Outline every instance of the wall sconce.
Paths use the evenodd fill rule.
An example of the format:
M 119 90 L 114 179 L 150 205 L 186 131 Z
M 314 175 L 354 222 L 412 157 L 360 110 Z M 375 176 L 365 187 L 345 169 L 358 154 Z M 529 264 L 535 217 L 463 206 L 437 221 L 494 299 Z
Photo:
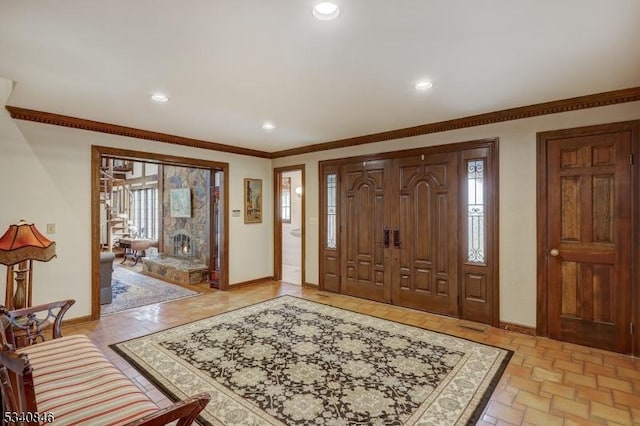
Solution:
M 297 186 L 295 189 L 295 192 L 299 199 L 300 197 L 301 199 L 301 196 L 303 192 L 303 190 L 301 186 Z

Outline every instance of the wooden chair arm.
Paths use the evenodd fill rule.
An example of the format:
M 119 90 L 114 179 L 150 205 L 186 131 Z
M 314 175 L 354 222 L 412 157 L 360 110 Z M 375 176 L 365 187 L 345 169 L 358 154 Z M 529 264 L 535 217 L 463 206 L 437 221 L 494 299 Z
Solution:
M 4 307 L 0 307 L 0 316 L 4 316 L 5 320 L 5 332 L 7 343 L 17 348 L 27 346 L 46 340 L 43 331 L 52 325 L 52 338 L 55 339 L 63 336 L 61 330 L 63 316 L 75 302 L 75 300 L 71 299 L 9 311 Z M 43 317 L 38 318 L 37 314 L 44 312 L 47 314 Z
M 156 412 L 134 421 L 126 424 L 125 426 L 156 426 L 165 425 L 178 419 L 177 426 L 186 426 L 191 425 L 210 400 L 210 395 L 207 393 L 201 393 L 177 402 L 165 408 L 161 409 Z
M 34 392 L 32 370 L 27 354 L 17 354 L 8 345 L 3 345 L 0 351 L 0 386 L 2 393 L 4 411 L 13 412 L 37 412 L 36 398 Z

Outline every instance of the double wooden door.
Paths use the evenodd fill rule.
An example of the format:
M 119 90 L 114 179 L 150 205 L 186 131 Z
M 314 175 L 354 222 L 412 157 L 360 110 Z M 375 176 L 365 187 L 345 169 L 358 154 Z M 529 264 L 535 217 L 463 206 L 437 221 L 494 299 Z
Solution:
M 341 277 L 341 292 L 350 295 L 455 316 L 459 316 L 458 289 L 458 165 L 456 151 L 429 155 L 418 155 L 402 158 L 360 162 L 344 165 L 341 170 L 341 222 L 342 226 L 341 243 L 343 254 Z

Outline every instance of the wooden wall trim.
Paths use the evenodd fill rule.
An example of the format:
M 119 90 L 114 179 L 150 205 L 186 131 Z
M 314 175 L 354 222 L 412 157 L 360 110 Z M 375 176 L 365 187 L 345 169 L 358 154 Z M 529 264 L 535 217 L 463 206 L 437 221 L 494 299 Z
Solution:
M 531 336 L 536 336 L 536 329 L 532 327 L 522 325 L 508 322 L 502 322 L 502 320 L 499 324 L 499 328 L 509 331 L 515 332 Z
M 482 139 L 445 144 L 407 149 L 380 153 L 360 155 L 356 156 L 324 160 L 318 162 L 319 166 L 325 166 L 340 165 L 364 161 L 371 161 L 400 158 L 424 154 L 432 154 L 465 150 L 480 148 L 489 148 L 498 142 L 498 138 L 485 138 Z
M 279 284 L 279 282 L 275 280 L 273 276 L 267 276 L 258 278 L 229 285 L 228 290 L 232 290 L 249 286 L 268 283 L 269 284 Z
M 278 158 L 353 146 L 398 139 L 433 133 L 444 132 L 463 128 L 472 127 L 557 113 L 631 102 L 640 101 L 640 87 L 631 88 L 600 93 L 512 108 L 454 119 L 411 127 L 344 139 L 273 152 L 270 158 Z
M 229 163 L 194 158 L 144 152 L 133 150 L 102 146 L 98 146 L 101 156 L 120 159 L 125 159 L 135 161 L 139 161 L 143 158 L 145 162 L 148 162 L 166 165 L 182 166 L 209 169 L 218 169 L 222 170 Z
M 490 124 L 533 117 L 631 102 L 640 101 L 640 87 L 623 89 L 546 102 L 496 111 L 416 126 L 315 144 L 272 152 L 267 152 L 218 143 L 172 135 L 79 118 L 7 105 L 5 106 L 12 118 L 111 134 L 198 148 L 271 159 L 379 142 Z
M 98 320 L 100 317 L 100 218 L 100 174 L 101 154 L 100 150 L 92 146 L 91 153 L 91 272 L 91 320 Z
M 68 327 L 79 324 L 82 324 L 93 320 L 90 314 L 85 316 L 77 317 L 71 319 L 65 320 L 62 321 L 62 327 Z
M 68 116 L 58 114 L 6 105 L 6 108 L 9 112 L 12 118 L 17 119 L 73 128 L 84 130 L 155 141 L 178 145 L 251 156 L 263 158 L 270 158 L 270 154 L 267 152 L 207 141 L 134 128 Z

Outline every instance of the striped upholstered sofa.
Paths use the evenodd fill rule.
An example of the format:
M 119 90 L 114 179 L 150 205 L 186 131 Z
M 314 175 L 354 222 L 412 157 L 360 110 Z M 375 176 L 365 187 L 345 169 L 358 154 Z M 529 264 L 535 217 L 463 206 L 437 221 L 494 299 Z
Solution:
M 209 401 L 209 394 L 200 394 L 162 409 L 158 408 L 147 396 L 112 364 L 104 356 L 86 336 L 76 335 L 62 337 L 61 332 L 62 316 L 74 302 L 70 300 L 13 311 L 0 308 L 0 333 L 3 345 L 0 354 L 0 386 L 6 413 L 10 413 L 8 421 L 18 424 L 35 424 L 52 423 L 56 425 L 162 425 L 178 420 L 177 425 L 190 425 Z M 45 329 L 51 330 L 53 339 L 45 340 Z M 44 316 L 37 317 L 36 312 L 44 312 Z

